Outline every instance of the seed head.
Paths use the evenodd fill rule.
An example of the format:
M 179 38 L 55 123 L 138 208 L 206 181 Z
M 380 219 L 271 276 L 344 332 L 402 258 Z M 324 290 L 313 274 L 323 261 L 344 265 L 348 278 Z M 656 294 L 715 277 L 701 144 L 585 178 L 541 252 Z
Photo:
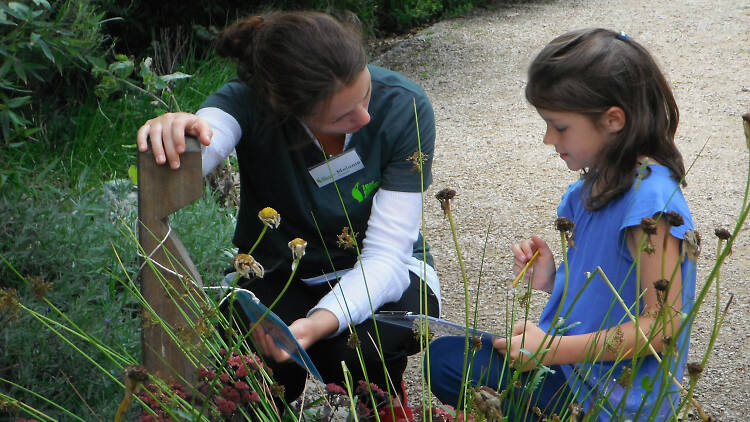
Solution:
M 420 151 L 415 151 L 412 155 L 407 158 L 408 161 L 412 162 L 414 166 L 413 169 L 418 172 L 422 172 L 424 162 L 428 159 L 429 155 L 424 153 Z
M 279 398 L 283 398 L 285 393 L 285 389 L 284 385 L 276 383 L 270 385 L 270 389 L 272 396 Z
M 700 363 L 696 362 L 689 362 L 691 363 L 687 363 L 686 367 L 688 374 L 689 378 L 697 378 L 701 374 L 703 370 L 703 366 Z
M 11 321 L 16 321 L 20 315 L 21 306 L 16 289 L 10 288 L 3 289 L 0 289 L 0 319 L 7 318 Z
M 280 223 L 281 218 L 279 213 L 274 209 L 270 207 L 266 207 L 259 211 L 258 216 L 262 223 L 270 228 L 274 229 L 278 227 Z
M 723 228 L 716 228 L 714 232 L 715 234 L 720 240 L 724 240 L 724 241 L 728 240 L 731 236 L 730 232 L 727 229 Z
M 645 218 L 642 218 L 640 226 L 644 233 L 648 234 L 646 235 L 651 235 L 656 234 L 657 230 L 657 225 L 656 221 L 652 218 L 648 217 L 643 217 Z
M 686 248 L 685 247 L 687 257 L 693 261 L 697 260 L 700 254 L 701 250 L 701 238 L 699 232 L 693 230 L 689 230 L 685 232 L 683 240 L 684 240 Z
M 654 287 L 657 291 L 664 292 L 668 289 L 669 284 L 669 280 L 661 279 L 654 282 Z
M 243 277 L 248 277 L 251 271 L 254 273 L 256 277 L 263 278 L 264 274 L 264 269 L 262 265 L 254 259 L 251 255 L 245 254 L 237 254 L 234 258 L 234 262 L 233 260 L 235 270 Z
M 38 298 L 44 298 L 47 294 L 52 288 L 52 282 L 46 282 L 39 277 L 29 277 L 26 279 L 30 282 L 31 291 L 34 296 Z
M 435 195 L 436 199 L 440 202 L 441 208 L 446 216 L 450 211 L 450 202 L 456 195 L 456 191 L 452 189 L 448 188 L 444 188 Z
M 471 347 L 473 351 L 477 351 L 481 350 L 482 346 L 482 343 L 481 336 L 472 336 L 471 339 Z
M 343 227 L 341 234 L 337 235 L 337 245 L 344 249 L 354 248 L 356 244 L 356 239 L 359 233 L 355 232 L 350 233 L 349 227 Z
M 557 230 L 561 232 L 572 232 L 575 227 L 575 223 L 571 220 L 568 219 L 564 217 L 561 217 L 556 219 L 555 225 Z
M 349 337 L 348 336 L 347 345 L 348 347 L 356 350 L 360 345 L 360 343 L 356 330 L 352 330 Z
M 664 214 L 664 216 L 668 224 L 674 227 L 678 227 L 683 225 L 684 224 L 684 220 L 682 216 L 678 213 L 674 211 L 669 211 Z
M 148 380 L 148 373 L 144 366 L 138 365 L 131 365 L 123 368 L 123 374 L 127 380 L 131 380 L 142 383 Z

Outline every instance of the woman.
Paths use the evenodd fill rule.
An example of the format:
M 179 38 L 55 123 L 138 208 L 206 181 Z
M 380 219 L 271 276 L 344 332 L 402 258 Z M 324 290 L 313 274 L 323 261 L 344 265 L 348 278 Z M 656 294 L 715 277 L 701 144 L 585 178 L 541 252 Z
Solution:
M 277 12 L 246 19 L 227 28 L 218 39 L 219 54 L 238 60 L 237 77 L 209 97 L 196 114 L 169 113 L 148 121 L 138 131 L 138 149 L 145 152 L 150 142 L 156 161 L 178 169 L 185 133 L 198 137 L 204 146 L 203 165 L 204 175 L 236 148 L 239 165 L 241 188 L 239 215 L 233 241 L 241 254 L 248 252 L 264 226 L 255 216 L 262 207 L 274 207 L 285 219 L 278 229 L 268 231 L 253 255 L 266 269 L 263 279 L 243 280 L 240 285 L 253 291 L 264 304 L 271 304 L 291 274 L 288 241 L 299 236 L 308 242 L 306 252 L 297 269 L 294 282 L 273 310 L 284 320 L 327 382 L 343 383 L 341 360 L 345 361 L 355 380 L 364 378 L 356 351 L 346 345 L 349 335 L 348 325 L 356 328 L 369 380 L 385 389 L 386 381 L 380 357 L 369 337 L 376 338 L 370 309 L 439 314 L 439 286 L 429 252 L 419 232 L 423 190 L 430 184 L 435 131 L 432 106 L 421 88 L 398 73 L 368 65 L 359 32 L 325 14 L 310 12 Z M 400 387 L 408 356 L 419 349 L 411 330 L 379 325 L 383 356 L 393 385 Z M 284 385 L 287 401 L 296 398 L 302 391 L 307 373 L 284 359 L 288 357 L 267 338 L 260 337 L 258 347 L 262 353 L 280 362 L 272 365 L 275 379 Z M 355 241 L 361 247 L 358 259 Z

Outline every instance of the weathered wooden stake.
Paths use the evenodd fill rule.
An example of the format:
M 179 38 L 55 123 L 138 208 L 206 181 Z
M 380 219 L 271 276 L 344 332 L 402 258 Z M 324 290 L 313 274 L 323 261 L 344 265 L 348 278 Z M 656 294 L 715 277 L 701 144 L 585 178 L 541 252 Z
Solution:
M 157 165 L 151 150 L 138 154 L 139 241 L 145 254 L 153 262 L 182 275 L 178 276 L 156 266 L 155 272 L 147 261 L 141 269 L 142 294 L 157 315 L 171 327 L 171 331 L 178 334 L 182 342 L 197 344 L 199 338 L 179 310 L 183 310 L 192 321 L 198 321 L 199 311 L 194 304 L 194 300 L 201 301 L 192 283 L 202 286 L 202 280 L 187 251 L 169 225 L 169 215 L 200 197 L 202 193 L 202 170 L 200 146 L 197 139 L 186 137 L 186 151 L 180 156 L 181 166 L 178 170 L 173 170 L 167 165 Z M 159 324 L 154 324 L 154 318 L 145 312 L 142 324 L 142 354 L 143 364 L 150 373 L 164 380 L 174 379 L 192 385 L 196 379 L 196 366 L 187 359 L 185 354 Z M 148 259 L 141 258 L 142 264 Z

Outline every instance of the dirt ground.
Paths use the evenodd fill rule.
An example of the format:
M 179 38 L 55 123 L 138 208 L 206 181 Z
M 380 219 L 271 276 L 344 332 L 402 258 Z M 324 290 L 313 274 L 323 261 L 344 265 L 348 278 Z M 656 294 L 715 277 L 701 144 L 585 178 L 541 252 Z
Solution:
M 747 1 L 715 0 L 660 1 L 611 0 L 569 1 L 498 2 L 458 18 L 442 21 L 394 44 L 392 48 L 374 59 L 375 63 L 402 72 L 423 86 L 433 102 L 438 133 L 433 167 L 434 181 L 426 196 L 426 236 L 433 250 L 442 285 L 444 318 L 463 322 L 463 289 L 452 238 L 434 194 L 446 186 L 459 192 L 453 204 L 461 248 L 472 285 L 470 295 L 475 296 L 485 237 L 489 229 L 479 305 L 479 327 L 490 329 L 504 326 L 504 284 L 512 278 L 510 245 L 534 233 L 552 241 L 558 237 L 554 230 L 555 208 L 567 185 L 578 177 L 541 141 L 545 124 L 523 98 L 528 63 L 549 40 L 573 28 L 604 27 L 624 32 L 647 47 L 657 59 L 673 87 L 681 113 L 677 142 L 690 168 L 685 191 L 704 245 L 699 265 L 698 290 L 702 288 L 716 257 L 715 227 L 733 228 L 742 202 L 749 157 L 740 115 L 750 111 L 750 5 Z M 750 294 L 746 284 L 750 251 L 748 231 L 743 228 L 720 274 L 720 304 L 724 305 L 732 292 L 735 298 L 695 395 L 710 416 L 722 421 L 747 421 L 750 410 L 750 335 L 744 325 L 750 320 Z M 693 328 L 690 361 L 698 361 L 706 350 L 716 295 L 712 289 Z M 536 291 L 531 299 L 536 317 L 548 296 Z M 414 380 L 409 385 L 411 401 L 416 404 L 420 388 Z M 418 359 L 410 362 L 410 379 L 417 380 Z

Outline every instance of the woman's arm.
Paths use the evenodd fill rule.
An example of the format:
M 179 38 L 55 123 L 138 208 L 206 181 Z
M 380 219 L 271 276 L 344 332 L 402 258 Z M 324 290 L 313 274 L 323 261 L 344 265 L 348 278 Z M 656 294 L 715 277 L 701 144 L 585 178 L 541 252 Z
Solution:
M 422 194 L 417 192 L 398 192 L 381 189 L 374 195 L 372 208 L 361 250 L 361 260 L 356 263 L 351 271 L 347 272 L 331 292 L 324 296 L 308 315 L 323 308 L 337 316 L 339 323 L 337 329 L 330 334 L 343 332 L 350 321 L 354 326 L 366 319 L 371 313 L 370 304 L 365 286 L 365 280 L 374 311 L 386 303 L 398 300 L 409 285 L 410 279 L 407 264 L 412 254 L 414 242 L 418 239 L 421 218 Z
M 598 332 L 577 335 L 546 337 L 544 331 L 532 323 L 518 323 L 514 326 L 510 342 L 510 358 L 514 360 L 527 361 L 526 356 L 520 352 L 521 348 L 532 352 L 548 348 L 543 360 L 544 365 L 575 363 L 589 361 L 609 361 L 632 358 L 636 353 L 640 356 L 651 353 L 646 343 L 646 338 L 657 353 L 661 353 L 665 348 L 667 341 L 671 341 L 680 328 L 680 320 L 682 280 L 679 257 L 680 240 L 669 234 L 669 226 L 663 219 L 658 222 L 656 234 L 651 235 L 650 243 L 653 247 L 653 253 L 644 252 L 639 245 L 645 238 L 640 228 L 629 228 L 626 233 L 629 250 L 633 254 L 639 250 L 641 262 L 641 285 L 643 310 L 638 318 L 638 332 L 632 320 Z M 494 346 L 502 353 L 506 352 L 507 338 L 495 340 Z M 530 361 L 523 369 L 528 370 L 537 365 Z M 661 280 L 667 280 L 668 290 L 663 290 Z

